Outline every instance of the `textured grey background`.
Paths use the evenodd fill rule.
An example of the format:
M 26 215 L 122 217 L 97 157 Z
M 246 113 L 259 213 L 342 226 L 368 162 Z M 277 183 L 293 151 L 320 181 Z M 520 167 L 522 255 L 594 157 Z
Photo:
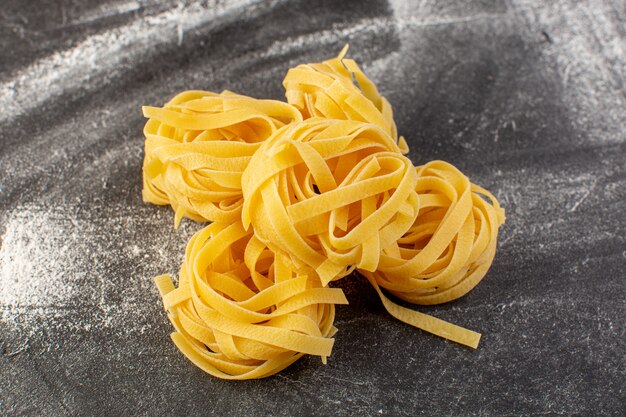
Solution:
M 625 314 L 626 102 L 624 86 L 624 3 L 620 1 L 316 1 L 236 1 L 184 2 L 67 0 L 43 1 L 2 0 L 0 10 L 0 415 L 40 415 L 624 415 Z M 171 331 L 151 279 L 156 273 L 177 273 L 186 241 L 200 226 L 187 221 L 175 232 L 171 210 L 141 203 L 142 104 L 160 105 L 179 90 L 194 88 L 217 90 L 226 88 L 258 97 L 283 98 L 281 80 L 289 66 L 331 57 L 349 40 L 351 53 L 394 105 L 399 130 L 409 139 L 415 164 L 438 158 L 449 161 L 498 196 L 508 213 L 494 265 L 484 281 L 461 301 L 421 310 L 484 333 L 480 348 L 474 352 L 411 328 L 388 316 L 365 281 L 354 276 L 342 282 L 352 305 L 338 308 L 336 347 L 326 367 L 316 358 L 305 358 L 277 376 L 262 381 L 222 382 L 203 373 L 181 356 L 167 336 Z

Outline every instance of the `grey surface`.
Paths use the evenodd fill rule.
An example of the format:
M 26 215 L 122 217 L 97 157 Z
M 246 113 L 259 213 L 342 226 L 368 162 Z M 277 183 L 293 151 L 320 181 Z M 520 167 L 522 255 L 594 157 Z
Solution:
M 624 414 L 625 308 L 626 99 L 624 89 L 624 3 L 619 1 L 343 1 L 214 1 L 201 3 L 138 1 L 1 1 L 0 18 L 0 415 L 619 415 Z M 187 221 L 175 232 L 171 210 L 141 203 L 142 104 L 159 105 L 183 88 L 228 89 L 259 97 L 283 98 L 281 79 L 290 66 L 334 56 L 347 40 L 354 56 L 393 104 L 399 129 L 409 142 L 414 163 L 446 159 L 498 196 L 508 213 L 494 265 L 483 282 L 463 300 L 420 310 L 484 333 L 481 345 L 475 352 L 419 331 L 390 318 L 364 280 L 354 276 L 342 282 L 352 305 L 338 308 L 336 343 L 327 367 L 316 358 L 305 358 L 278 375 L 261 381 L 227 382 L 209 377 L 185 359 L 167 337 L 171 330 L 151 280 L 156 273 L 177 273 L 186 241 L 201 226 Z

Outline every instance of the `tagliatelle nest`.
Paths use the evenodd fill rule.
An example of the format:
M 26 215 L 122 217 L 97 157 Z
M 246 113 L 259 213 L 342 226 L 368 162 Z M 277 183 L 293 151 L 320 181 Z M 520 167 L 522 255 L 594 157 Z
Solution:
M 189 242 L 180 275 L 179 287 L 175 289 L 168 275 L 157 277 L 157 285 L 163 296 L 164 305 L 176 330 L 172 338 L 180 350 L 200 368 L 217 377 L 229 379 L 248 379 L 265 377 L 283 369 L 305 354 L 321 356 L 324 363 L 333 346 L 335 304 L 348 304 L 340 289 L 322 288 L 314 271 L 309 268 L 297 268 L 285 254 L 271 251 L 250 232 L 246 232 L 238 222 L 227 225 L 213 223 L 197 233 Z
M 395 143 L 385 132 L 373 125 L 357 122 L 313 118 L 284 127 L 271 138 L 255 153 L 242 177 L 244 198 L 243 221 L 245 228 L 250 222 L 260 239 L 270 245 L 288 253 L 296 260 L 316 269 L 324 285 L 347 274 L 355 267 L 374 272 L 379 264 L 380 250 L 394 243 L 416 219 L 418 203 L 415 187 L 417 175 L 409 159 L 401 155 Z
M 392 107 L 386 98 L 380 95 L 375 85 L 361 70 L 354 60 L 345 58 L 348 49 L 346 45 L 337 57 L 320 63 L 303 64 L 288 70 L 283 82 L 286 92 L 287 101 L 301 111 L 305 119 L 315 117 L 339 120 L 351 120 L 360 121 L 376 125 L 398 142 L 402 153 L 408 153 L 408 147 L 403 137 L 398 138 L 396 125 L 393 116 Z
M 143 107 L 144 115 L 150 119 L 144 127 L 145 141 L 144 180 L 143 196 L 145 201 L 161 205 L 170 204 L 176 213 L 176 227 L 183 216 L 199 221 L 212 221 L 231 222 L 239 219 L 242 205 L 241 175 L 251 157 L 264 141 L 285 124 L 301 121 L 301 115 L 294 107 L 282 102 L 271 100 L 259 100 L 226 91 L 220 94 L 203 91 L 186 91 L 176 96 L 162 108 Z
M 378 284 L 400 298 L 415 304 L 438 304 L 454 300 L 464 295 L 477 285 L 486 273 L 492 262 L 495 254 L 498 228 L 504 221 L 504 213 L 491 193 L 473 184 L 460 171 L 450 164 L 442 161 L 433 161 L 416 169 L 418 176 L 416 187 L 419 199 L 419 212 L 415 222 L 398 241 L 386 248 L 374 276 Z M 489 198 L 491 203 L 486 202 L 483 197 Z

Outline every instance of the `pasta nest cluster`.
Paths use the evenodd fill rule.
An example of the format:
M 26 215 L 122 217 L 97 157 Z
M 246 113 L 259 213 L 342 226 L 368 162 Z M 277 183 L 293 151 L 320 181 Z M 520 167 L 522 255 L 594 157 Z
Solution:
M 341 289 L 328 286 L 357 269 L 375 288 L 388 312 L 399 320 L 445 338 L 476 348 L 480 334 L 396 304 L 382 290 L 413 304 L 439 304 L 464 296 L 484 277 L 494 258 L 499 227 L 504 221 L 504 212 L 493 195 L 473 183 L 451 164 L 436 160 L 417 167 L 404 155 L 409 151 L 405 139 L 398 136 L 390 105 L 353 60 L 345 59 L 346 47 L 335 59 L 290 68 L 284 81 L 287 102 L 255 99 L 230 92 L 185 91 L 160 108 L 144 106 L 146 143 L 143 171 L 143 200 L 174 208 L 176 228 L 183 217 L 211 223 L 195 234 L 189 242 L 176 288 L 168 274 L 155 278 L 166 310 L 175 330 L 171 337 L 183 354 L 204 371 L 224 379 L 262 378 L 277 373 L 305 354 L 320 356 L 325 364 L 333 345 L 335 305 L 348 303 Z

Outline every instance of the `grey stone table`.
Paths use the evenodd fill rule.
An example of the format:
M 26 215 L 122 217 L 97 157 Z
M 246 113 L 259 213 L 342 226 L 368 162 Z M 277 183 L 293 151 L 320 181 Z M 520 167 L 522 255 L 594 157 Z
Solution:
M 624 415 L 625 313 L 626 103 L 624 85 L 624 3 L 619 1 L 335 1 L 226 1 L 192 2 L 140 0 L 38 1 L 2 0 L 0 16 L 0 415 L 430 415 Z M 501 231 L 498 254 L 486 279 L 463 300 L 420 310 L 484 333 L 481 345 L 475 352 L 409 327 L 389 316 L 365 280 L 354 275 L 341 283 L 352 305 L 338 308 L 336 344 L 327 366 L 308 356 L 276 376 L 261 381 L 227 382 L 206 375 L 183 357 L 167 337 L 171 330 L 151 278 L 158 273 L 177 273 L 186 241 L 201 225 L 187 221 L 175 232 L 171 210 L 141 202 L 142 104 L 159 105 L 182 89 L 232 90 L 259 97 L 283 98 L 281 80 L 288 67 L 333 56 L 349 41 L 351 53 L 394 105 L 397 123 L 412 148 L 410 156 L 416 164 L 435 159 L 449 160 L 476 182 L 493 191 L 507 209 L 508 221 Z

